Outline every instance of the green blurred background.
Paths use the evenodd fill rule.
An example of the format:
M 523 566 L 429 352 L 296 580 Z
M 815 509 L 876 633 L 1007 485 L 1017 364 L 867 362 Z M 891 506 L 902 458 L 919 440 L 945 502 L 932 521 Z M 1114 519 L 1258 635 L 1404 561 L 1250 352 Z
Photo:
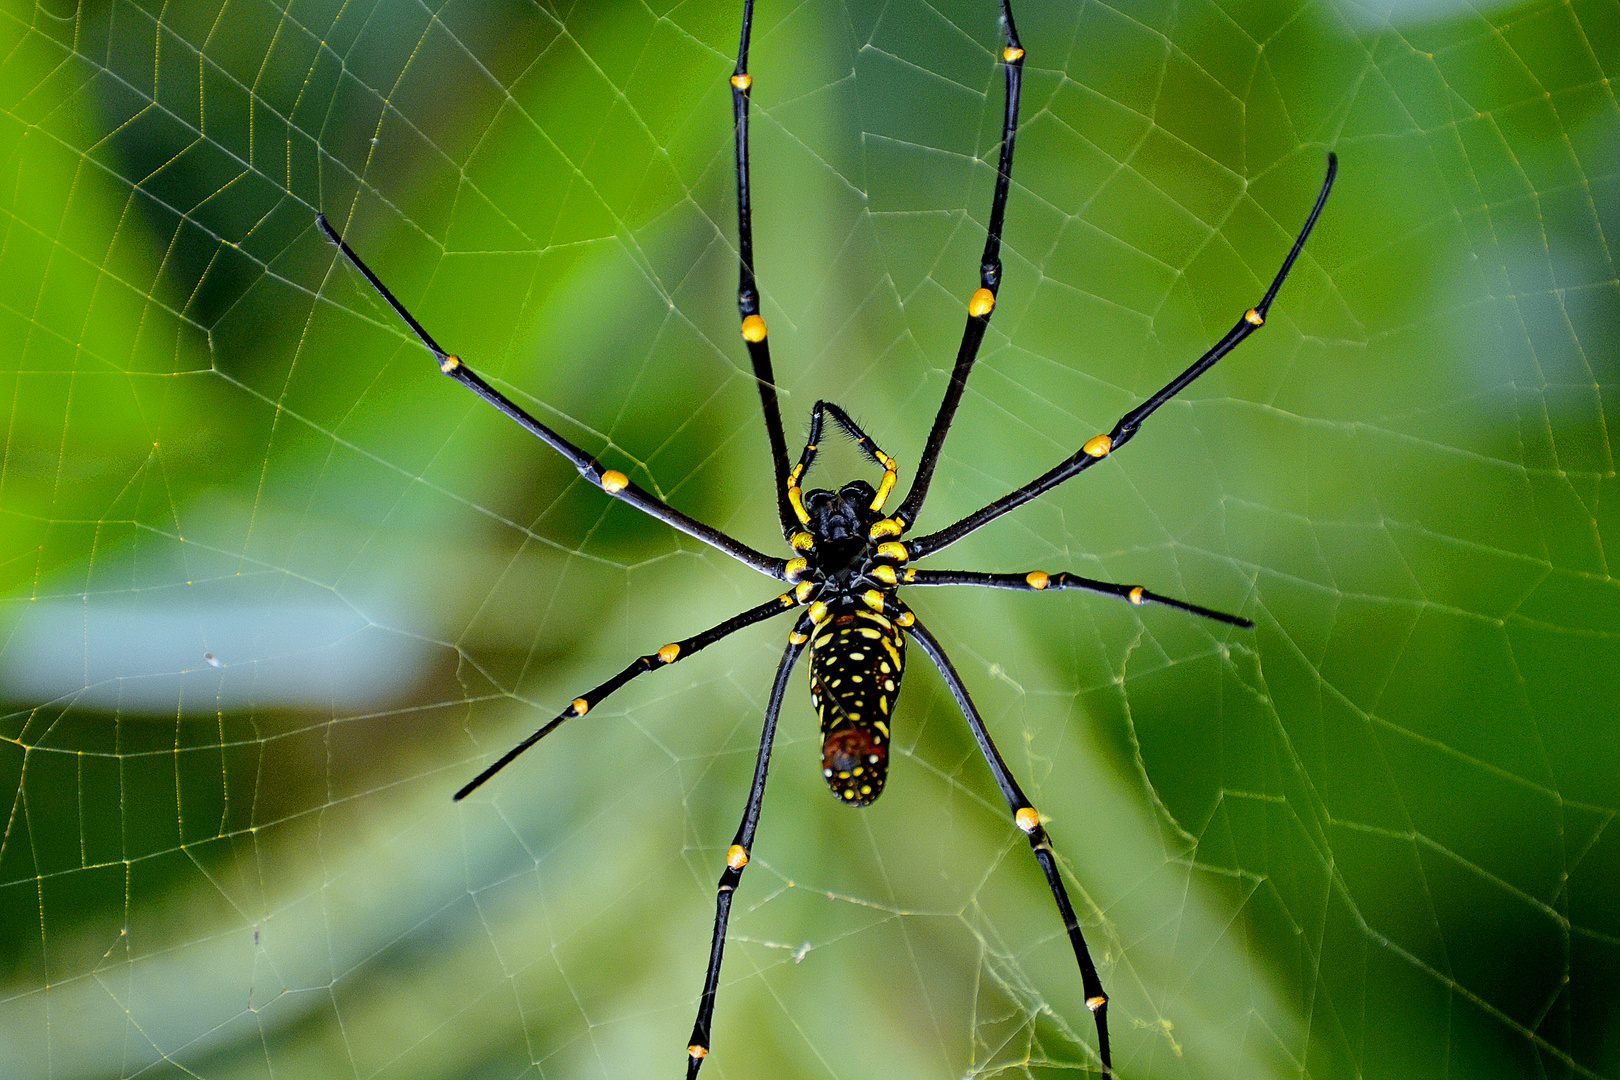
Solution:
M 779 552 L 756 397 L 737 332 L 728 86 L 737 4 L 7 1 L 0 9 L 0 446 L 0 792 L 0 1074 L 33 1077 L 631 1077 L 679 1073 L 707 950 L 715 881 L 742 804 L 783 622 L 763 625 L 631 688 L 555 735 L 462 805 L 449 794 L 559 706 L 633 657 L 773 594 L 768 581 L 615 503 L 448 380 L 312 227 L 322 208 L 441 342 L 575 440 L 690 514 Z M 1000 305 L 920 526 L 936 528 L 1048 467 L 1179 371 L 1261 294 L 1336 149 L 1340 183 L 1264 331 L 1156 416 L 1127 452 L 930 561 L 941 568 L 1076 570 L 1252 615 L 1253 633 L 1076 595 L 909 594 L 955 658 L 1012 767 L 1046 816 L 1109 991 L 1117 1068 L 1123 1077 L 1620 1076 L 1619 597 L 1613 575 L 1620 209 L 1620 7 L 1613 3 L 1021 3 L 1016 11 L 1028 59 Z M 889 792 L 868 811 L 839 809 L 825 791 L 802 674 L 793 679 L 758 843 L 734 913 L 707 1078 L 1040 1076 L 1095 1070 L 1095 1035 L 1050 897 L 948 696 L 919 653 L 901 704 Z M 842 401 L 901 463 L 903 491 L 944 385 L 983 238 L 1001 108 L 998 29 L 990 2 L 759 2 L 753 55 L 757 258 L 791 442 L 818 396 Z M 817 483 L 869 471 L 845 448 L 824 457 Z

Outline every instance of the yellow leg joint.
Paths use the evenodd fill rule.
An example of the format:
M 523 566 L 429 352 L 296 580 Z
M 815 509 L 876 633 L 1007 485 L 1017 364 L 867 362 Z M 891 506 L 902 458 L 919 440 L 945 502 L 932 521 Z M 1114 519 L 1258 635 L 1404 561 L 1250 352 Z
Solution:
M 915 615 L 908 610 L 904 610 L 895 619 L 896 624 L 902 627 L 909 627 L 915 623 Z
M 767 336 L 767 329 L 765 321 L 758 314 L 750 314 L 743 319 L 741 325 L 741 333 L 745 340 L 752 343 L 757 343 L 765 340 Z
M 894 567 L 885 564 L 881 564 L 871 568 L 870 572 L 871 576 L 888 585 L 896 585 L 899 581 Z
M 1042 590 L 1049 586 L 1050 580 L 1049 575 L 1042 571 L 1036 570 L 1027 574 L 1025 578 L 1027 584 L 1032 588 L 1038 590 Z
M 1005 62 L 1010 63 L 1022 58 L 1024 55 L 1024 49 L 1017 47 L 1009 46 L 1004 49 L 1003 57 Z
M 1033 807 L 1026 807 L 1018 809 L 1015 815 L 1015 822 L 1021 830 L 1027 833 L 1033 833 L 1039 824 L 1039 815 Z
M 896 482 L 897 476 L 897 462 L 891 457 L 874 447 L 872 452 L 884 469 L 884 473 L 869 509 L 880 511 L 890 494 Z
M 1091 1011 L 1096 1012 L 1102 1008 L 1107 1003 L 1107 999 L 1106 995 L 1099 994 L 1086 999 L 1086 1005 Z
M 600 483 L 604 490 L 610 493 L 617 493 L 628 487 L 629 481 L 625 474 L 616 470 L 609 469 L 602 473 Z
M 442 373 L 449 374 L 461 366 L 461 362 L 457 356 L 451 354 L 444 357 L 440 360 L 439 365 Z
M 808 600 L 815 587 L 815 581 L 803 581 L 796 586 L 793 594 L 798 603 L 802 603 Z
M 700 1044 L 691 1044 L 688 1048 L 689 1056 L 694 1059 L 700 1059 L 705 1058 L 708 1052 L 708 1048 Z
M 807 559 L 800 557 L 788 561 L 784 567 L 784 573 L 788 582 L 796 582 L 801 574 L 807 569 L 808 564 Z
M 726 860 L 727 866 L 733 870 L 740 869 L 746 865 L 749 860 L 749 853 L 740 845 L 734 844 L 729 847 Z
M 789 540 L 790 546 L 797 551 L 803 551 L 810 550 L 814 545 L 814 538 L 809 532 L 803 531 L 793 533 Z
M 680 645 L 677 643 L 670 643 L 663 646 L 658 650 L 656 655 L 661 662 L 667 664 L 675 661 L 680 654 Z
M 1082 447 L 1084 453 L 1094 458 L 1100 458 L 1106 456 L 1112 450 L 1112 440 L 1107 434 L 1099 434 L 1088 440 Z
M 987 316 L 992 310 L 995 304 L 995 295 L 987 288 L 980 287 L 971 295 L 968 306 L 969 316 L 978 317 Z
M 1138 606 L 1145 604 L 1144 590 L 1141 586 L 1136 586 L 1131 589 L 1128 596 L 1131 603 Z
M 874 511 L 880 511 L 896 483 L 897 475 L 897 469 L 891 458 L 886 468 L 870 507 Z
M 1244 320 L 1257 327 L 1263 325 L 1264 319 L 1257 309 L 1252 308 L 1244 313 Z
M 874 540 L 879 540 L 885 537 L 900 535 L 903 531 L 904 526 L 898 517 L 883 519 L 873 524 L 869 531 L 869 539 Z
M 739 73 L 730 78 L 730 84 L 737 89 L 743 91 L 747 91 L 751 86 L 751 75 L 747 73 Z
M 902 543 L 895 541 L 886 541 L 877 546 L 876 555 L 881 558 L 889 558 L 901 563 L 909 559 L 909 553 Z
M 574 715 L 584 715 L 590 707 L 589 703 L 584 697 L 574 699 L 571 705 Z
M 810 524 L 810 518 L 804 506 L 801 488 L 795 482 L 791 482 L 788 491 L 788 498 L 790 505 L 801 524 Z

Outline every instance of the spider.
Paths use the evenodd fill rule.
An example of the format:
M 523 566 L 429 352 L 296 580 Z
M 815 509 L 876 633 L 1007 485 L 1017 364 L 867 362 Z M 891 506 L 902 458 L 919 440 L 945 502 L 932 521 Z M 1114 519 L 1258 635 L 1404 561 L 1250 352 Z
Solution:
M 770 450 L 780 525 L 793 557 L 771 557 L 674 509 L 541 423 L 438 344 L 319 212 L 318 227 L 436 358 L 441 370 L 567 458 L 586 480 L 653 517 L 790 586 L 787 591 L 692 636 L 636 658 L 611 678 L 584 693 L 455 793 L 460 801 L 565 721 L 585 714 L 631 680 L 685 658 L 746 627 L 791 610 L 798 611 L 773 680 L 746 806 L 719 877 L 711 949 L 687 1054 L 687 1080 L 694 1079 L 710 1049 L 710 1031 L 731 903 L 747 864 L 758 824 L 777 722 L 791 669 L 808 646 L 810 694 L 821 724 L 823 775 L 838 801 L 859 808 L 879 798 L 887 776 L 890 723 L 903 674 L 908 636 L 937 668 L 969 727 L 1018 828 L 1026 834 L 1075 952 L 1087 1005 L 1094 1015 L 1102 1073 L 1112 1075 L 1106 995 L 1059 872 L 1050 837 L 997 749 L 964 683 L 938 641 L 898 596 L 902 586 L 968 585 L 1026 591 L 1080 590 L 1169 607 L 1241 628 L 1253 628 L 1252 621 L 1131 586 L 1060 572 L 995 573 L 917 568 L 913 564 L 1090 468 L 1129 441 L 1146 419 L 1260 327 L 1321 213 L 1337 172 L 1336 155 L 1328 154 L 1326 174 L 1307 218 L 1262 299 L 1192 365 L 1073 454 L 1026 484 L 938 531 L 905 540 L 922 510 L 929 484 L 993 312 L 1001 276 L 999 253 L 1017 130 L 1023 53 L 1008 0 L 998 0 L 1006 90 L 997 174 L 976 290 L 968 297 L 966 325 L 951 376 L 908 493 L 892 513 L 883 511 L 897 481 L 898 465 L 839 405 L 819 400 L 812 406 L 807 442 L 796 464 L 790 465 L 756 279 L 751 221 L 748 123 L 752 78 L 746 67 L 754 0 L 745 0 L 736 64 L 731 79 L 737 186 L 740 327 L 757 383 Z M 877 488 L 859 478 L 834 491 L 801 487 L 829 418 L 883 471 Z

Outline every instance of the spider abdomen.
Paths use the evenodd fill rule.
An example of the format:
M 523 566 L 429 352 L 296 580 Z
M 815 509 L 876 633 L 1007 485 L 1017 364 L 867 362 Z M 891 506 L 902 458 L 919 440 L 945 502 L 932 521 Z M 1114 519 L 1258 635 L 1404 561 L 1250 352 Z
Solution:
M 873 802 L 881 793 L 886 779 L 890 733 L 889 725 L 904 668 L 904 641 L 901 631 L 886 616 L 868 609 L 840 611 L 816 628 L 812 637 L 809 670 L 811 697 L 818 714 L 823 740 L 823 774 L 835 796 L 846 805 L 863 806 Z

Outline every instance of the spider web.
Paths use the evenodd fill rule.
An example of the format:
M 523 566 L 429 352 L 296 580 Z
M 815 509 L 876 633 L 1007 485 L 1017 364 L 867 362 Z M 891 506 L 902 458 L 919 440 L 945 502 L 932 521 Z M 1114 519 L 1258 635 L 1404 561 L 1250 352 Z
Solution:
M 49 1077 L 648 1076 L 682 1069 L 724 852 L 740 814 L 783 623 L 767 623 L 632 686 L 550 738 L 462 805 L 448 796 L 497 754 L 631 658 L 772 595 L 758 576 L 616 503 L 432 369 L 431 360 L 312 226 L 322 208 L 438 339 L 556 428 L 682 509 L 767 551 L 780 551 L 757 401 L 737 334 L 728 87 L 737 5 L 44 0 L 0 9 L 0 317 L 7 326 L 0 495 L 0 773 L 11 796 L 0 835 L 0 1074 Z M 1605 547 L 1618 526 L 1608 414 L 1617 402 L 1620 8 L 1611 0 L 1523 3 L 1022 3 L 1016 12 L 1028 59 L 1000 304 L 920 527 L 937 528 L 1046 469 L 1179 371 L 1261 294 L 1336 149 L 1340 184 L 1263 332 L 1155 416 L 1129 450 L 930 560 L 939 568 L 1075 570 L 1253 616 L 1252 633 L 1095 598 L 939 590 L 909 597 L 953 654 L 1015 773 L 1046 817 L 1111 1000 L 1116 1067 L 1123 1077 L 1620 1076 L 1620 762 L 1613 731 L 1620 606 Z M 894 772 L 883 800 L 852 814 L 825 794 L 802 673 L 793 677 L 757 845 L 733 915 L 707 1077 L 1058 1076 L 1096 1070 L 1095 1033 L 1051 899 L 947 694 L 918 654 L 898 712 Z M 991 3 L 759 3 L 753 56 L 757 256 L 791 441 L 818 396 L 840 401 L 901 462 L 903 490 L 945 383 L 984 233 L 1002 101 Z M 846 447 L 825 456 L 812 480 L 829 485 L 866 470 Z

